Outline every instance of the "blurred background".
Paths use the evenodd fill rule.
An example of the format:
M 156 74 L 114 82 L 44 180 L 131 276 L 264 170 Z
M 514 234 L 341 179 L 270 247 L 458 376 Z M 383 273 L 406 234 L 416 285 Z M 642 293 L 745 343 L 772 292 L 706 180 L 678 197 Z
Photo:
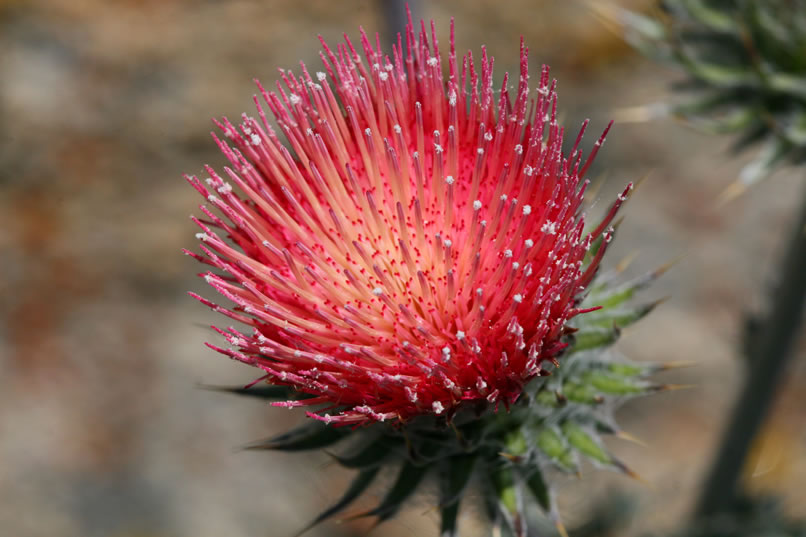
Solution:
M 188 289 L 210 294 L 194 275 L 200 268 L 179 250 L 196 243 L 189 218 L 199 201 L 180 175 L 225 163 L 209 136 L 211 117 L 251 111 L 255 77 L 272 86 L 279 69 L 318 64 L 319 33 L 332 43 L 361 26 L 372 32 L 388 29 L 380 1 L 172 0 L 0 0 L 0 535 L 84 537 L 291 536 L 339 493 L 350 475 L 329 463 L 326 457 L 237 451 L 243 444 L 281 431 L 304 416 L 198 388 L 199 384 L 238 384 L 254 380 L 255 373 L 204 348 L 213 314 L 186 295 Z M 737 351 L 742 314 L 761 307 L 796 208 L 803 179 L 789 169 L 727 206 L 715 202 L 747 160 L 726 154 L 727 140 L 708 137 L 668 121 L 648 124 L 617 124 L 597 161 L 595 175 L 606 175 L 603 198 L 651 172 L 625 210 L 627 218 L 608 257 L 611 266 L 634 251 L 639 255 L 628 272 L 638 274 L 685 253 L 685 257 L 648 294 L 671 299 L 622 338 L 618 348 L 633 359 L 660 362 L 693 359 L 697 366 L 665 373 L 659 380 L 696 386 L 631 403 L 620 411 L 620 422 L 647 447 L 612 440 L 610 448 L 646 479 L 647 485 L 588 467 L 583 481 L 559 476 L 559 503 L 568 526 L 581 525 L 603 500 L 622 494 L 636 502 L 625 536 L 672 528 L 685 517 L 697 495 L 742 375 Z M 583 2 L 552 0 L 418 2 L 418 15 L 434 19 L 445 43 L 451 15 L 456 18 L 458 50 L 488 45 L 499 73 L 517 70 L 518 35 L 525 35 L 534 69 L 548 62 L 559 81 L 560 109 L 571 131 L 588 116 L 597 131 L 624 108 L 666 99 L 676 74 L 644 61 L 598 22 Z M 787 378 L 748 472 L 751 490 L 779 492 L 791 514 L 805 515 L 803 484 L 806 480 L 806 361 L 799 359 Z M 436 535 L 438 517 L 425 495 L 374 535 Z M 311 536 L 357 535 L 369 525 L 363 521 L 321 526 Z M 482 535 L 468 509 L 462 535 Z M 620 0 L 622 4 L 640 9 L 645 0 Z

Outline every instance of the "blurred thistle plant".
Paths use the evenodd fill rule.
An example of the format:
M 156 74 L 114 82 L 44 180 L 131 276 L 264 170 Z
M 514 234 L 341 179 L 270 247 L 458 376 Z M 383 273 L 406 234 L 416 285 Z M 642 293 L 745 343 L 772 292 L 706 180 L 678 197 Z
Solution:
M 534 93 L 529 90 L 528 51 L 521 41 L 519 78 L 513 100 L 506 74 L 497 101 L 493 84 L 493 60 L 482 47 L 480 71 L 470 53 L 457 61 L 452 24 L 446 81 L 433 23 L 409 24 L 388 57 L 361 32 L 362 58 L 348 38 L 334 50 L 322 41 L 324 71 L 311 76 L 303 64 L 300 77 L 283 70 L 275 93 L 258 85 L 263 102 L 255 96 L 259 119 L 244 116 L 238 128 L 226 119 L 216 122 L 225 137 L 212 136 L 232 165 L 221 175 L 207 165 L 207 179 L 186 178 L 207 201 L 198 223 L 201 254 L 185 252 L 211 268 L 200 275 L 233 305 L 223 307 L 192 293 L 197 300 L 249 329 L 214 328 L 230 346 L 209 348 L 261 370 L 263 375 L 248 387 L 220 389 L 270 401 L 277 407 L 307 407 L 308 422 L 286 434 L 250 445 L 251 449 L 297 451 L 327 448 L 337 463 L 358 472 L 341 499 L 314 519 L 312 526 L 342 511 L 370 487 L 380 472 L 397 471 L 379 505 L 359 515 L 390 519 L 428 477 L 438 480 L 442 536 L 455 536 L 460 502 L 470 484 L 479 490 L 492 524 L 516 535 L 526 535 L 526 503 L 538 505 L 562 529 L 546 471 L 550 467 L 576 475 L 581 461 L 635 475 L 603 446 L 601 434 L 629 437 L 613 421 L 613 406 L 624 400 L 670 388 L 647 379 L 665 366 L 630 363 L 607 350 L 624 328 L 645 316 L 657 303 L 634 305 L 630 300 L 664 271 L 665 267 L 633 281 L 619 282 L 618 271 L 599 276 L 598 266 L 613 236 L 616 213 L 633 189 L 629 184 L 598 223 L 586 228 L 583 199 L 588 182 L 584 177 L 604 139 L 604 133 L 585 160 L 580 145 L 586 121 L 567 156 L 563 151 L 564 130 L 556 121 L 557 95 L 547 67 L 543 67 Z M 290 148 L 283 146 L 263 107 L 267 105 Z
M 688 78 L 679 88 L 700 94 L 700 99 L 680 105 L 665 105 L 632 110 L 633 119 L 649 119 L 653 116 L 671 113 L 718 133 L 738 133 L 736 149 L 741 150 L 756 142 L 765 144 L 760 153 L 741 173 L 739 178 L 723 195 L 723 200 L 735 197 L 783 163 L 806 165 L 806 0 L 660 0 L 654 17 L 640 14 L 605 3 L 591 2 L 592 8 L 608 23 L 615 23 L 636 48 L 651 57 L 675 63 L 685 71 Z M 794 344 L 800 332 L 806 294 L 806 202 L 804 198 L 786 245 L 776 287 L 771 292 L 765 313 L 748 317 L 745 327 L 744 347 L 748 368 L 744 384 L 694 515 L 701 521 L 733 511 L 737 498 L 743 498 L 741 478 L 751 446 L 771 406 L 789 362 L 795 355 Z
M 675 88 L 693 97 L 679 104 L 658 104 L 629 110 L 626 115 L 636 121 L 666 115 L 678 117 L 707 132 L 736 134 L 735 149 L 738 153 L 759 142 L 763 145 L 754 160 L 741 171 L 739 178 L 725 193 L 727 198 L 734 197 L 767 176 L 780 164 L 806 164 L 806 0 L 659 0 L 653 16 L 630 11 L 605 2 L 589 2 L 593 9 L 608 23 L 617 25 L 631 44 L 650 58 L 677 65 L 688 77 Z

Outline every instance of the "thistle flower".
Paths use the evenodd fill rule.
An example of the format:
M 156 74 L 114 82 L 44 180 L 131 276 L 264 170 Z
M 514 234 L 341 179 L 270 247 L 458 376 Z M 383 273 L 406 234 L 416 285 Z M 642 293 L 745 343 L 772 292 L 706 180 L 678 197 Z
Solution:
M 185 252 L 212 268 L 201 275 L 233 306 L 220 306 L 191 292 L 196 299 L 247 328 L 214 328 L 231 346 L 210 348 L 261 370 L 266 386 L 228 390 L 271 400 L 278 406 L 307 408 L 312 421 L 284 435 L 254 444 L 253 449 L 313 450 L 355 437 L 347 454 L 334 455 L 341 464 L 360 472 L 342 499 L 315 519 L 316 523 L 344 509 L 371 484 L 381 465 L 401 463 L 398 477 L 379 506 L 365 514 L 389 519 L 433 468 L 440 474 L 443 535 L 454 535 L 459 502 L 471 475 L 481 474 L 485 501 L 494 523 L 524 524 L 519 490 L 526 486 L 559 524 L 548 485 L 540 473 L 543 463 L 574 472 L 579 454 L 600 465 L 630 473 L 598 440 L 599 433 L 620 433 L 604 401 L 659 391 L 644 378 L 657 369 L 590 354 L 615 342 L 622 327 L 643 317 L 654 306 L 626 307 L 625 302 L 661 272 L 621 286 L 594 276 L 613 233 L 612 221 L 633 187 L 629 184 L 600 221 L 587 227 L 583 211 L 584 178 L 608 130 L 585 158 L 580 146 L 587 120 L 567 153 L 563 151 L 564 130 L 558 123 L 556 85 L 544 66 L 534 87 L 530 87 L 528 51 L 521 40 L 518 88 L 511 88 L 506 74 L 498 91 L 493 85 L 493 60 L 483 48 L 478 67 L 470 51 L 459 61 L 455 50 L 453 25 L 445 70 L 433 24 L 408 27 L 389 57 L 362 32 L 363 58 L 348 38 L 334 50 L 322 41 L 324 70 L 312 76 L 303 64 L 299 76 L 283 70 L 275 93 L 258 84 L 257 119 L 244 115 L 239 127 L 224 119 L 215 122 L 225 137 L 212 136 L 230 163 L 222 175 L 207 165 L 207 179 L 186 178 L 210 204 L 201 206 L 201 254 Z M 266 107 L 279 127 L 271 127 Z
M 363 60 L 349 40 L 334 51 L 322 41 L 324 70 L 312 77 L 303 64 L 301 77 L 285 71 L 275 93 L 258 84 L 263 101 L 255 97 L 259 120 L 245 115 L 238 128 L 226 119 L 216 123 L 230 143 L 212 135 L 232 165 L 221 175 L 208 166 L 206 184 L 194 177 L 187 179 L 228 221 L 201 206 L 208 220 L 193 219 L 202 229 L 202 261 L 226 274 L 204 273 L 207 283 L 236 305 L 229 310 L 198 297 L 204 303 L 251 329 L 247 334 L 233 328 L 219 331 L 234 348 L 209 347 L 262 370 L 266 381 L 291 387 L 312 397 L 278 404 L 289 406 L 326 405 L 309 416 L 336 424 L 409 419 L 420 414 L 453 415 L 461 404 L 482 401 L 509 406 L 566 344 L 561 341 L 568 320 L 582 311 L 575 306 L 594 275 L 600 256 L 583 270 L 582 260 L 596 238 L 610 239 L 607 228 L 624 196 L 598 226 L 586 235 L 580 210 L 586 183 L 582 179 L 605 135 L 585 160 L 579 147 L 582 131 L 568 156 L 562 152 L 563 130 L 557 123 L 555 85 L 544 66 L 535 90 L 529 91 L 528 50 L 521 44 L 519 81 L 512 97 L 507 75 L 497 97 L 493 82 L 493 59 L 483 50 L 478 72 L 471 52 L 458 61 L 452 35 L 446 81 L 433 25 L 430 39 L 424 24 L 417 36 L 411 24 L 406 33 L 408 56 L 404 59 L 400 42 L 387 57 L 362 33 Z M 291 149 L 285 148 L 268 120 L 265 105 L 274 116 Z

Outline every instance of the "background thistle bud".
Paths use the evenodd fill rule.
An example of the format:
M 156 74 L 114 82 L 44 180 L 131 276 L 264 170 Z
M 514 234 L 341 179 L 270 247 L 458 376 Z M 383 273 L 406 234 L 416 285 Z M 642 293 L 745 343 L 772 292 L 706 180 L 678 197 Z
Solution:
M 524 497 L 530 496 L 562 529 L 544 468 L 577 473 L 580 458 L 632 475 L 631 471 L 604 448 L 599 436 L 620 432 L 611 416 L 612 402 L 664 389 L 647 381 L 654 368 L 612 360 L 599 352 L 614 342 L 623 327 L 643 317 L 653 306 L 627 306 L 632 295 L 657 275 L 615 287 L 610 279 L 594 279 L 614 231 L 611 223 L 633 188 L 628 184 L 599 221 L 587 227 L 583 210 L 584 176 L 605 138 L 603 133 L 585 158 L 581 146 L 586 121 L 568 152 L 563 151 L 564 129 L 557 122 L 556 85 L 545 66 L 531 89 L 527 49 L 521 42 L 519 79 L 513 92 L 505 75 L 500 93 L 493 87 L 493 61 L 483 48 L 478 68 L 471 53 L 458 60 L 452 35 L 444 69 L 433 27 L 410 25 L 389 56 L 361 32 L 362 57 L 349 39 L 334 50 L 322 41 L 324 70 L 312 77 L 303 64 L 301 76 L 285 71 L 275 93 L 259 86 L 258 119 L 245 116 L 238 128 L 226 119 L 216 122 L 225 137 L 213 136 L 231 164 L 222 174 L 207 166 L 208 179 L 186 178 L 207 201 L 198 219 L 201 254 L 187 252 L 212 268 L 203 278 L 233 306 L 222 306 L 193 293 L 193 297 L 247 328 L 215 328 L 231 347 L 209 347 L 261 370 L 266 386 L 231 390 L 272 400 L 275 406 L 305 407 L 311 420 L 297 429 L 248 447 L 292 451 L 332 447 L 334 460 L 358 473 L 342 499 L 315 519 L 314 524 L 343 510 L 373 483 L 381 468 L 393 467 L 397 476 L 377 506 L 361 515 L 387 520 L 432 475 L 441 483 L 442 535 L 454 535 L 460 502 L 469 483 L 480 486 L 493 524 L 509 526 L 518 536 L 525 533 Z M 263 107 L 270 109 L 291 149 L 281 143 Z
M 698 128 L 717 133 L 731 133 L 737 136 L 734 149 L 740 151 L 758 143 L 763 146 L 752 162 L 744 168 L 737 183 L 728 194 L 734 194 L 765 177 L 780 164 L 801 164 L 806 161 L 806 65 L 803 52 L 806 45 L 806 3 L 801 0 L 662 0 L 653 17 L 598 3 L 590 5 L 608 20 L 615 20 L 624 27 L 628 41 L 647 56 L 675 64 L 685 72 L 687 78 L 677 86 L 680 91 L 695 96 L 679 103 L 646 110 L 651 114 L 668 113 L 685 119 Z

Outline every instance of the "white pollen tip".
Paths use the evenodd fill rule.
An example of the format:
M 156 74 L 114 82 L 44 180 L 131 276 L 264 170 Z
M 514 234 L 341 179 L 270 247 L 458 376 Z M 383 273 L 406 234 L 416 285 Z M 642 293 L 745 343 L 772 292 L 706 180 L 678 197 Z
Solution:
M 484 139 L 487 141 L 491 141 L 493 138 L 493 136 L 491 132 L 487 132 L 486 134 L 485 132 Z
M 448 346 L 446 346 L 442 348 L 442 353 L 445 355 L 449 355 L 451 351 L 450 347 Z
M 523 152 L 523 148 L 521 144 L 516 144 L 514 150 L 516 154 L 520 154 Z
M 452 246 L 452 241 L 448 239 L 446 239 L 443 241 L 443 245 L 447 248 Z
M 224 183 L 224 184 L 217 189 L 217 190 L 220 194 L 224 195 L 228 194 L 232 192 L 232 186 L 228 183 Z
M 214 204 L 217 203 L 218 199 L 213 195 L 208 195 L 207 199 L 209 202 Z
M 399 124 L 395 124 L 393 127 L 394 132 L 398 134 L 400 134 L 402 133 L 402 129 L 400 125 Z
M 482 148 L 477 148 L 477 154 L 482 155 L 484 154 L 484 149 Z
M 263 246 L 268 247 L 270 246 L 270 242 L 268 240 L 264 240 L 262 243 Z
M 499 199 L 501 200 L 499 201 L 505 201 L 507 200 L 507 196 L 506 194 L 502 194 Z
M 530 205 L 525 205 L 522 210 L 524 215 L 528 215 L 530 214 L 532 209 Z
M 525 240 L 525 246 L 528 248 L 530 248 L 534 246 L 534 242 L 532 239 L 529 239 Z
M 364 132 L 366 133 L 364 134 L 368 136 L 371 135 L 371 130 L 370 128 L 366 128 Z
M 326 80 L 327 78 L 327 74 L 323 72 L 319 71 L 321 72 L 317 72 L 316 75 L 317 79 L 321 82 Z
M 513 300 L 517 303 L 521 303 L 523 299 L 522 295 L 521 294 L 517 294 L 513 296 Z
M 385 81 L 388 80 L 389 76 L 389 74 L 388 73 L 384 71 L 380 71 L 379 73 L 379 77 L 381 81 Z
M 450 176 L 450 175 L 445 178 L 445 183 L 449 185 L 455 184 L 454 183 L 455 180 L 454 180 L 453 176 Z
M 473 206 L 474 210 L 479 210 L 482 208 L 482 204 L 480 200 L 476 200 L 473 202 Z
M 375 287 L 372 291 L 372 293 L 376 296 L 380 296 L 383 294 L 383 290 L 379 287 Z
M 207 240 L 207 238 L 208 238 L 206 233 L 201 233 L 201 232 L 195 234 L 196 239 L 203 241 Z
M 465 336 L 466 336 L 465 332 L 460 330 L 456 332 L 456 336 L 459 341 L 464 340 Z
M 504 255 L 506 258 L 510 258 L 514 255 L 513 254 L 512 250 L 508 249 L 507 249 L 505 250 L 504 251 Z
M 427 64 L 432 67 L 433 67 L 437 66 L 438 62 L 438 60 L 437 58 L 432 56 L 427 60 Z
M 295 105 L 301 102 L 301 98 L 297 95 L 292 93 L 292 94 L 289 95 L 289 99 L 292 105 Z
M 253 145 L 260 145 L 261 141 L 261 139 L 259 135 L 252 133 L 254 134 L 251 134 L 250 138 Z
M 512 264 L 514 270 L 518 270 L 520 266 L 521 265 L 517 262 L 513 262 L 513 266 Z
M 434 143 L 434 149 L 435 153 L 439 153 L 438 154 L 443 152 L 443 149 L 441 145 L 436 143 Z

